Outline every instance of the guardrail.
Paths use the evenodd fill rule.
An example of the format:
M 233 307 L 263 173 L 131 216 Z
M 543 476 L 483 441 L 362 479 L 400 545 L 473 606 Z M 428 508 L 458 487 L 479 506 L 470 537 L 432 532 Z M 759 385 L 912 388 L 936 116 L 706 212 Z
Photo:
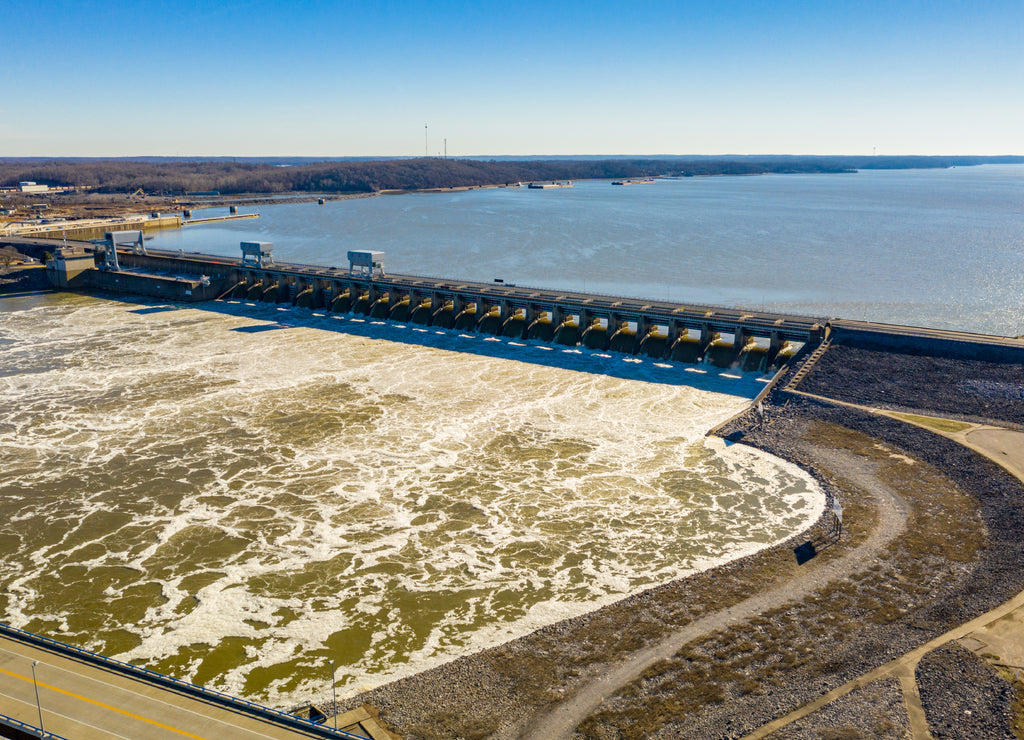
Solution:
M 537 291 L 562 295 L 572 299 L 594 297 L 621 300 L 640 301 L 654 305 L 684 307 L 697 311 L 708 311 L 747 312 L 803 319 L 824 324 L 829 318 L 789 312 L 764 311 L 744 306 L 734 307 L 666 300 L 637 296 L 626 296 L 597 292 L 561 289 L 557 287 L 542 287 L 519 284 L 490 283 L 481 281 L 426 275 L 410 275 L 402 273 L 382 275 L 382 282 L 425 280 L 446 284 L 443 290 L 452 291 L 455 285 L 465 284 L 469 288 L 487 288 L 492 289 L 513 288 L 518 291 Z M 349 277 L 347 268 L 291 262 L 278 262 L 263 268 L 247 265 L 243 267 L 273 271 L 277 269 L 285 273 L 290 268 L 310 269 L 320 271 L 336 270 L 339 274 L 332 276 L 337 279 L 345 279 Z M 211 259 L 242 267 L 240 259 L 236 257 L 196 252 L 186 252 L 183 256 Z M 181 257 L 176 251 L 151 249 L 151 253 L 156 256 Z M 361 276 L 352 276 L 358 280 L 370 283 L 374 280 Z M 515 295 L 508 297 L 522 298 L 526 296 Z M 432 286 L 421 286 L 429 290 Z
M 45 730 L 0 713 L 0 724 L 44 740 L 67 740 L 67 738 Z
M 371 740 L 363 736 L 333 729 L 300 717 L 215 690 L 201 686 L 145 668 L 126 663 L 91 651 L 0 623 L 0 634 L 77 659 L 117 671 L 123 674 L 225 706 L 231 709 L 243 711 L 313 735 L 328 738 L 344 738 L 352 740 Z
M 448 277 L 396 274 L 397 277 L 421 280 L 434 280 L 452 286 L 461 282 L 494 289 L 513 288 L 518 291 L 539 291 L 558 294 L 574 298 L 596 297 L 619 300 L 641 301 L 645 304 L 684 307 L 694 310 L 729 311 L 744 313 L 748 312 L 805 319 L 822 323 L 829 319 L 824 317 L 788 312 L 779 312 L 752 308 L 748 306 L 727 306 L 676 301 L 640 296 L 624 296 L 620 294 L 611 294 L 593 291 L 569 290 L 556 287 L 541 287 L 522 284 L 493 283 L 465 280 L 461 281 Z M 522 298 L 526 296 L 511 296 Z M 391 276 L 385 275 L 385 279 Z
M 755 407 L 762 403 L 772 390 L 776 388 L 783 379 L 805 358 L 819 347 L 826 344 L 818 345 L 808 343 L 801 347 L 793 357 L 781 367 L 760 392 L 742 409 L 708 431 L 704 436 L 721 436 L 720 431 Z

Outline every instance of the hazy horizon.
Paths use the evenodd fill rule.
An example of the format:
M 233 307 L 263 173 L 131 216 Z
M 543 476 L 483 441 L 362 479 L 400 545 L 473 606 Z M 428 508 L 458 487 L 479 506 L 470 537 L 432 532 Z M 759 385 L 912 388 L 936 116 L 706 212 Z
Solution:
M 606 160 L 701 161 L 803 159 L 856 159 L 860 160 L 915 159 L 951 159 L 976 158 L 986 160 L 1024 158 L 1024 153 L 1006 153 L 984 154 L 962 152 L 947 154 L 932 155 L 903 152 L 880 155 L 756 153 L 750 154 L 526 154 L 517 155 L 497 154 L 481 154 L 449 155 L 446 159 L 512 161 L 551 160 L 599 161 Z M 171 161 L 196 161 L 201 160 L 259 162 L 278 161 L 311 163 L 337 161 L 378 161 L 424 159 L 438 159 L 437 154 L 426 157 L 419 155 L 329 155 L 263 154 L 258 155 L 202 154 L 167 155 L 155 154 L 97 155 L 5 155 L 0 152 L 0 162 L 45 160 L 80 161 L 108 160 Z

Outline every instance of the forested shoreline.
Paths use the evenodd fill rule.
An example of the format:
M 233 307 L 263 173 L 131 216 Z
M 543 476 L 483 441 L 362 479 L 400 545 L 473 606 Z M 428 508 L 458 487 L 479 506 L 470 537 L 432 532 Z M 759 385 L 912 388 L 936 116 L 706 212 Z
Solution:
M 175 159 L 167 158 L 69 159 L 19 158 L 0 159 L 0 187 L 12 187 L 25 180 L 56 186 L 90 187 L 101 193 L 133 192 L 141 188 L 145 193 L 170 196 L 213 191 L 223 194 L 304 192 L 317 193 L 369 193 L 387 190 L 417 190 L 494 185 L 533 181 L 682 176 L 745 175 L 776 173 L 840 173 L 866 169 L 932 168 L 997 163 L 1024 163 L 1024 156 L 989 157 L 971 156 L 957 157 L 733 156 L 717 158 L 707 157 L 489 160 L 431 158 L 360 160 L 307 161 L 302 158 L 266 158 L 250 160 L 219 158 Z

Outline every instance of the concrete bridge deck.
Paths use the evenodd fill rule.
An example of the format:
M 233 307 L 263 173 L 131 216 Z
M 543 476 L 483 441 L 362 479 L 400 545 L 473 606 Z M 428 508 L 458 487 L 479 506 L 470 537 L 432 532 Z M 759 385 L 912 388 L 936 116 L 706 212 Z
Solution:
M 130 740 L 152 740 L 172 738 L 188 738 L 206 740 L 296 740 L 300 738 L 354 738 L 362 736 L 340 732 L 237 699 L 156 674 L 148 678 L 145 671 L 81 651 L 44 645 L 43 639 L 5 627 L 0 630 L 0 713 L 38 728 L 41 708 L 43 730 L 72 740 L 80 738 L 106 738 Z M 38 661 L 33 684 L 32 662 Z M 36 684 L 38 688 L 39 708 L 36 703 Z

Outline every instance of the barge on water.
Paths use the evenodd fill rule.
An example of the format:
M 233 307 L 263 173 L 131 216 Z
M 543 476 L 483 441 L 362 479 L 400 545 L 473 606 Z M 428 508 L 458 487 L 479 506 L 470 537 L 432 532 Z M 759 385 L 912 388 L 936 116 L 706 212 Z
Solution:
M 628 185 L 647 184 L 651 184 L 656 181 L 652 178 L 639 178 L 641 179 L 636 179 L 620 180 L 614 181 L 610 184 L 619 186 Z
M 532 183 L 528 185 L 528 189 L 546 189 L 567 188 L 571 188 L 575 185 L 571 180 L 566 182 Z

